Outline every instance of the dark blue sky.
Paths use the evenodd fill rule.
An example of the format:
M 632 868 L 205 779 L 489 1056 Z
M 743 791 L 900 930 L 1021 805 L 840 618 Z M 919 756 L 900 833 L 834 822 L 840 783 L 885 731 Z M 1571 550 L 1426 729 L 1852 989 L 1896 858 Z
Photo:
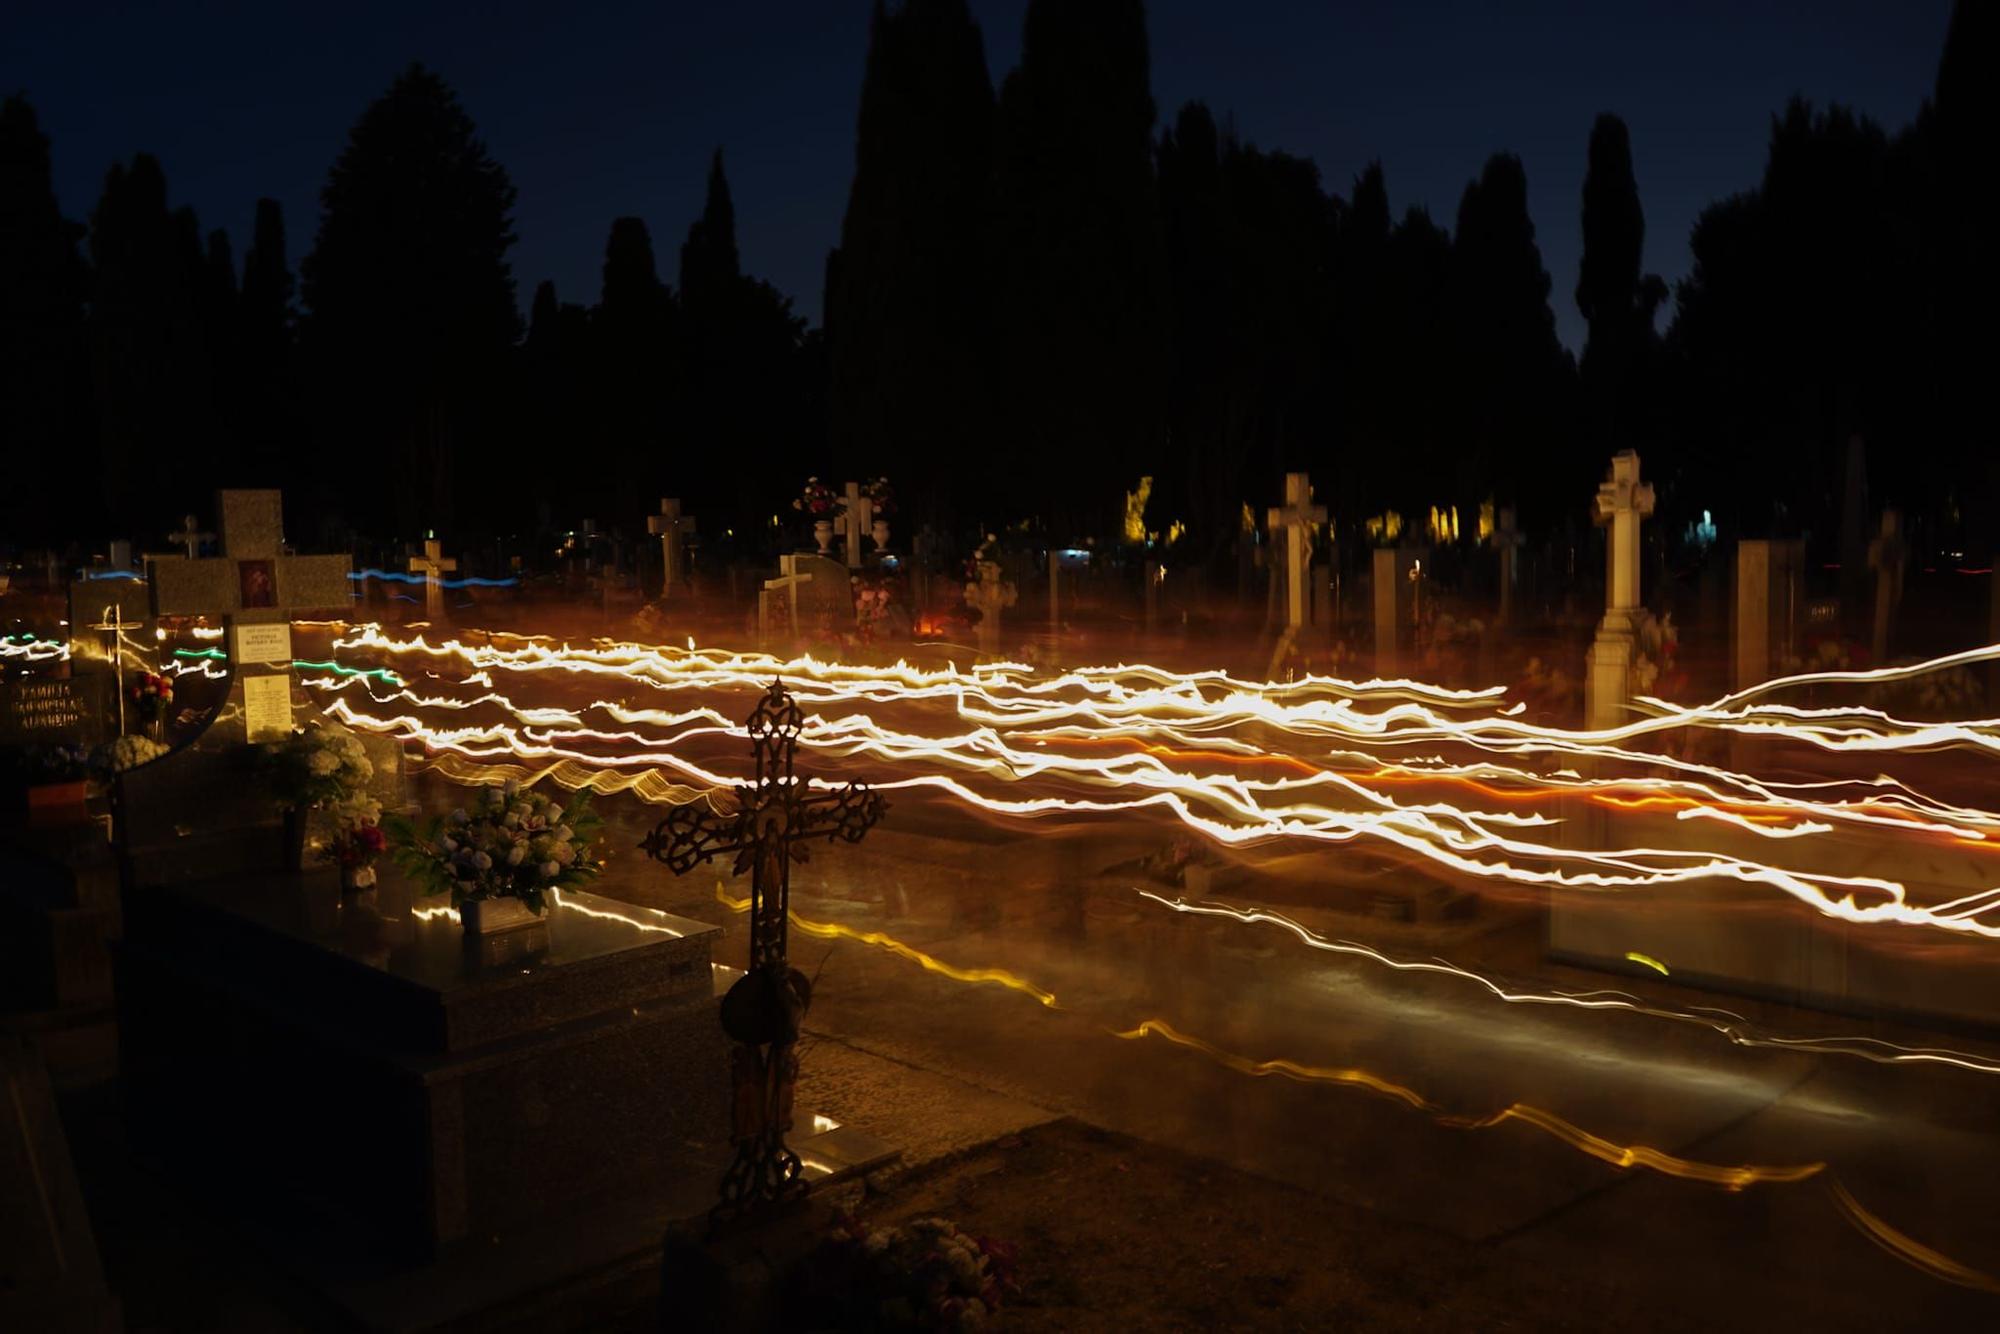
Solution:
M 816 320 L 825 252 L 836 240 L 852 163 L 854 115 L 866 41 L 868 0 L 706 5 L 541 3 L 12 5 L 0 13 L 0 90 L 27 92 L 53 139 L 60 202 L 71 217 L 86 218 L 111 161 L 147 149 L 163 160 L 173 202 L 194 204 L 205 227 L 226 226 L 240 256 L 258 195 L 284 202 L 294 266 L 317 228 L 317 191 L 354 118 L 409 59 L 422 59 L 450 80 L 519 190 L 514 266 L 524 308 L 537 280 L 553 277 L 564 300 L 594 300 L 609 221 L 624 213 L 645 217 L 670 282 L 686 227 L 698 211 L 708 152 L 726 150 L 746 268 L 775 282 Z M 1648 228 L 1646 265 L 1672 279 L 1685 273 L 1687 230 L 1704 204 L 1757 182 L 1771 114 L 1793 93 L 1850 105 L 1892 127 L 1907 123 L 1931 87 L 1950 0 L 1547 1 L 1535 4 L 1277 3 L 1151 0 L 1152 87 L 1163 120 L 1187 99 L 1202 98 L 1252 143 L 1315 158 L 1328 185 L 1342 194 L 1369 158 L 1383 159 L 1395 211 L 1417 202 L 1449 225 L 1462 188 L 1493 150 L 1523 157 L 1560 331 L 1576 347 L 1582 330 L 1573 302 L 1581 179 L 1589 124 L 1598 110 L 1617 110 L 1629 123 Z M 996 84 L 1016 59 L 1024 0 L 973 0 Z

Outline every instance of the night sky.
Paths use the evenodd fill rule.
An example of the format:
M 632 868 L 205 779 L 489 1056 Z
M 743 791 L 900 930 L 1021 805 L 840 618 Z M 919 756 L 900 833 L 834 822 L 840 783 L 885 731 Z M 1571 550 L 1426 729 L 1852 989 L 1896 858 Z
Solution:
M 552 276 L 564 300 L 594 301 L 605 236 L 615 215 L 645 217 L 670 282 L 685 228 L 699 210 L 706 156 L 725 148 L 745 268 L 778 284 L 816 321 L 826 251 L 836 241 L 849 180 L 869 3 L 797 0 L 761 5 L 17 5 L 0 12 L 0 89 L 28 94 L 53 140 L 59 198 L 69 217 L 86 219 L 110 162 L 145 149 L 162 159 L 174 204 L 192 203 L 206 228 L 227 227 L 240 260 L 258 195 L 283 201 L 294 267 L 317 226 L 317 192 L 354 119 L 410 59 L 421 59 L 451 82 L 520 192 L 513 263 L 524 309 L 536 281 Z M 1931 87 L 1948 13 L 1948 0 L 1678 3 L 1227 5 L 1199 0 L 1151 0 L 1152 80 L 1161 119 L 1198 97 L 1253 143 L 1316 159 L 1326 185 L 1342 195 L 1370 157 L 1383 159 L 1395 212 L 1420 203 L 1449 226 L 1462 188 L 1493 150 L 1523 157 L 1561 336 L 1574 348 L 1583 330 L 1573 302 L 1581 179 L 1591 118 L 1605 109 L 1628 121 L 1648 225 L 1646 266 L 1674 280 L 1685 272 L 1687 230 L 1705 203 L 1757 183 L 1771 115 L 1791 93 L 1847 104 L 1893 128 L 1908 122 Z M 1023 0 L 973 0 L 996 85 L 1017 58 Z

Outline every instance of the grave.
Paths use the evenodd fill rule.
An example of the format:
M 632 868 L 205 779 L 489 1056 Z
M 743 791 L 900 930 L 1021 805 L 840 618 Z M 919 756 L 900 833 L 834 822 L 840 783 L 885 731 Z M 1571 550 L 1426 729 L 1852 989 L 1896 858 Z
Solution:
M 299 1218 L 340 1254 L 379 1253 L 420 1261 L 498 1234 L 559 1235 L 608 1201 L 716 1175 L 727 1063 L 714 1019 L 711 953 L 720 928 L 577 892 L 563 893 L 549 912 L 544 946 L 514 954 L 506 938 L 472 947 L 448 908 L 417 898 L 397 873 L 385 872 L 378 890 L 343 902 L 333 882 L 255 874 L 215 876 L 128 894 L 125 940 L 117 961 L 124 1087 L 135 1146 L 167 1167 L 179 1166 L 278 1247 L 300 1247 Z
M 1404 675 L 1403 642 L 1407 634 L 1413 639 L 1418 617 L 1423 573 L 1422 552 L 1412 547 L 1376 548 L 1372 554 L 1372 594 L 1374 610 L 1375 673 L 1378 678 L 1394 679 Z
M 152 561 L 149 581 L 153 615 L 220 615 L 224 620 L 228 657 L 234 670 L 229 695 L 206 736 L 213 743 L 267 740 L 287 735 L 293 727 L 290 665 L 293 658 L 290 625 L 292 613 L 309 610 L 346 612 L 352 603 L 349 556 L 297 556 L 283 553 L 282 494 L 275 490 L 226 490 L 218 493 L 221 555 L 207 558 L 165 557 Z
M 1798 655 L 1797 627 L 1803 614 L 1804 542 L 1797 540 L 1744 540 L 1738 543 L 1736 570 L 1736 602 L 1734 626 L 1734 687 L 1739 690 L 1762 683 L 1781 673 L 1784 664 Z
M 446 617 L 443 576 L 459 568 L 456 559 L 443 557 L 440 541 L 427 534 L 422 555 L 412 555 L 407 562 L 410 573 L 422 575 L 425 589 L 425 610 L 427 621 L 440 624 Z
M 1614 728 L 1629 721 L 1625 708 L 1630 698 L 1630 673 L 1635 648 L 1634 615 L 1641 606 L 1640 571 L 1640 524 L 1654 509 L 1653 486 L 1640 481 L 1640 460 L 1636 451 L 1624 450 L 1613 456 L 1608 478 L 1598 489 L 1593 515 L 1595 523 L 1608 527 L 1607 544 L 1606 611 L 1586 660 L 1585 726 L 1594 729 Z
M 860 568 L 862 564 L 861 538 L 873 531 L 872 499 L 862 493 L 859 483 L 850 481 L 845 484 L 843 508 L 833 521 L 835 532 L 843 538 L 847 565 L 851 568 Z
M 660 513 L 648 517 L 648 531 L 660 538 L 662 552 L 662 578 L 661 599 L 665 600 L 676 593 L 687 593 L 689 583 L 685 554 L 685 544 L 688 536 L 696 531 L 697 525 L 694 517 L 681 514 L 681 500 L 674 498 L 662 498 L 659 503 Z

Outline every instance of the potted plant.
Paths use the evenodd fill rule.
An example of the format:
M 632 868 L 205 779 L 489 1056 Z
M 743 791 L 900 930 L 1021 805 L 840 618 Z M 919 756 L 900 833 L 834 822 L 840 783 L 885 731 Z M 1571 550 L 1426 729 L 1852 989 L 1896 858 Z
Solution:
M 971 1236 L 945 1218 L 917 1218 L 897 1226 L 872 1228 L 850 1215 L 838 1221 L 832 1235 L 806 1256 L 795 1276 L 792 1297 L 802 1310 L 811 1311 L 814 1326 L 838 1329 L 956 1331 L 983 1328 L 998 1315 L 1006 1297 L 1018 1291 L 1015 1248 L 994 1238 Z
M 384 822 L 393 857 L 426 894 L 449 893 L 468 936 L 486 935 L 537 924 L 549 907 L 551 890 L 575 888 L 593 879 L 603 867 L 594 850 L 602 822 L 591 807 L 591 789 L 581 789 L 566 806 L 544 794 L 526 790 L 510 779 L 505 785 L 485 788 L 470 805 L 431 819 L 421 828 L 399 816 Z
M 830 555 L 835 517 L 844 511 L 844 503 L 836 493 L 815 476 L 809 477 L 800 497 L 793 500 L 794 507 L 812 520 L 814 536 L 820 555 Z
M 284 869 L 301 870 L 307 820 L 312 810 L 328 808 L 364 793 L 374 768 L 358 738 L 351 733 L 317 718 L 285 739 L 265 746 L 263 760 L 268 781 L 284 815 Z

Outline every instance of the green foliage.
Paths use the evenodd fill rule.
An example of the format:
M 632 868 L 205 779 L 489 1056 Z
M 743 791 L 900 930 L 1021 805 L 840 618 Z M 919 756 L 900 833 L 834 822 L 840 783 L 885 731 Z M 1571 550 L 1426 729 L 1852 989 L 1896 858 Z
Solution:
M 577 791 L 567 805 L 511 782 L 483 789 L 472 805 L 426 821 L 422 826 L 400 815 L 383 820 L 393 860 L 427 894 L 450 894 L 454 908 L 468 901 L 509 897 L 518 898 L 536 912 L 546 911 L 548 890 L 578 888 L 598 876 L 604 863 L 594 850 L 603 825 L 593 806 L 591 788 Z
M 270 789 L 282 807 L 295 810 L 316 809 L 345 801 L 364 791 L 373 773 L 373 766 L 361 744 L 352 733 L 316 718 L 284 740 L 263 746 L 260 763 Z

